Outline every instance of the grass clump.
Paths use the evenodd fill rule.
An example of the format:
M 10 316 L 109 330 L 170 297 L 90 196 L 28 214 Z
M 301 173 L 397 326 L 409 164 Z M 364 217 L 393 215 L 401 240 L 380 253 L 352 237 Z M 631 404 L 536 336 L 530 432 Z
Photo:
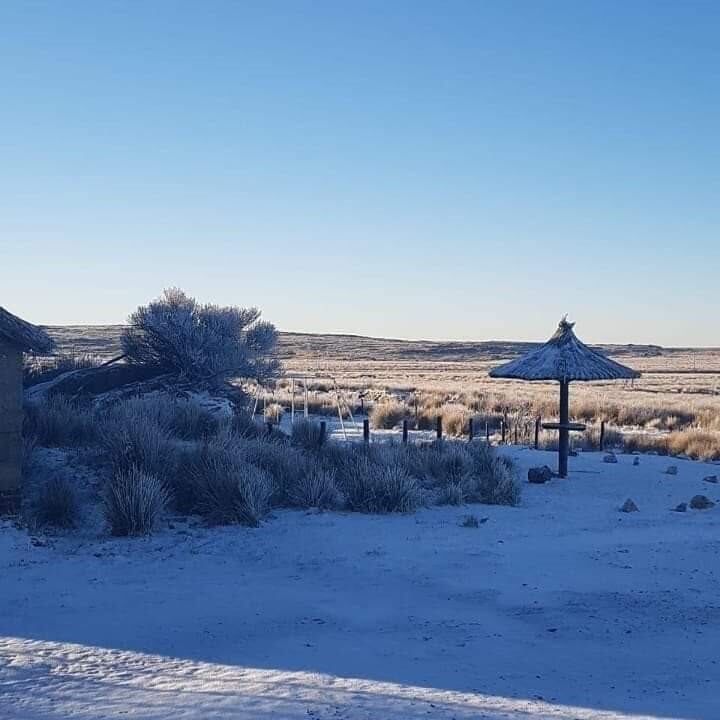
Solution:
M 379 513 L 410 512 L 416 509 L 421 502 L 421 489 L 417 481 L 411 474 L 398 447 L 372 447 L 358 449 L 350 448 L 341 462 L 340 486 L 344 493 L 348 510 L 369 513 Z
M 169 498 L 164 485 L 157 477 L 134 466 L 129 469 L 119 471 L 108 484 L 103 501 L 103 512 L 113 536 L 136 536 L 150 534 L 167 506 Z
M 214 443 L 206 446 L 193 470 L 193 481 L 196 489 L 197 503 L 197 510 L 213 524 L 227 524 L 238 523 L 256 528 L 269 509 L 272 486 L 272 479 L 269 473 L 246 461 L 236 446 L 232 445 Z
M 310 465 L 306 472 L 302 473 L 289 491 L 288 495 L 291 503 L 295 506 L 303 508 L 334 509 L 341 505 L 340 494 L 336 485 L 336 476 L 334 471 L 317 462 Z
M 47 526 L 66 529 L 72 528 L 77 525 L 80 514 L 80 507 L 77 492 L 70 478 L 59 472 L 54 474 L 41 478 L 35 484 L 29 504 L 24 513 L 26 518 L 31 525 L 40 527 Z
M 39 445 L 49 447 L 78 447 L 90 445 L 97 439 L 97 429 L 92 412 L 78 402 L 60 394 L 50 394 L 37 401 L 26 403 L 23 433 L 34 438 Z
M 392 429 L 397 426 L 400 421 L 407 417 L 408 411 L 407 407 L 403 404 L 398 402 L 388 401 L 375 404 L 370 413 L 370 421 L 373 428 L 378 429 Z

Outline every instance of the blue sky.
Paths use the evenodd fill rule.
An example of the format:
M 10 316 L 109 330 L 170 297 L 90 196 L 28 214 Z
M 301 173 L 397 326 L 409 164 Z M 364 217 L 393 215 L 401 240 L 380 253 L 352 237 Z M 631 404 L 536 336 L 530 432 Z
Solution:
M 668 345 L 720 345 L 717 318 L 720 313 L 720 4 L 716 2 L 454 2 L 318 2 L 72 2 L 7 2 L 0 3 L 0 305 L 42 323 L 115 323 L 167 286 L 176 285 L 206 301 L 258 305 L 282 329 L 444 339 L 543 339 L 565 311 L 577 321 L 579 334 L 590 341 L 656 342 Z

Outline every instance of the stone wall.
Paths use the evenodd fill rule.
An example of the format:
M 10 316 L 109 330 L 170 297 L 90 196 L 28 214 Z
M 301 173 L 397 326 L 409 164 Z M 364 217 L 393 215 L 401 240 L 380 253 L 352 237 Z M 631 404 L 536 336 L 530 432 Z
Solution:
M 23 397 L 22 374 L 22 352 L 15 347 L 0 342 L 0 506 L 12 503 L 19 493 L 21 478 L 22 447 Z

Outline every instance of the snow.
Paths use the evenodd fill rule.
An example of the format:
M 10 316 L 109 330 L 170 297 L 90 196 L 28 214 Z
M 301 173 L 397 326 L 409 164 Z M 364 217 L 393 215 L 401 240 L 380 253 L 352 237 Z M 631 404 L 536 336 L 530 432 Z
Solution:
M 0 718 L 11 720 L 114 718 L 193 720 L 281 718 L 290 720 L 529 719 L 683 718 L 711 720 L 720 716 L 720 599 L 719 595 L 720 505 L 708 511 L 670 512 L 670 508 L 700 492 L 720 502 L 720 488 L 701 479 L 718 471 L 709 464 L 642 456 L 639 467 L 632 467 L 632 456 L 618 455 L 618 465 L 604 464 L 599 453 L 571 458 L 571 477 L 541 486 L 527 485 L 519 508 L 480 506 L 429 508 L 404 517 L 281 511 L 260 528 L 211 528 L 178 519 L 150 539 L 123 540 L 89 534 L 34 538 L 6 522 L 0 526 Z M 532 464 L 554 464 L 555 454 L 510 448 L 525 473 Z M 630 496 L 641 511 L 626 515 L 617 509 Z M 473 529 L 460 526 L 469 512 L 486 521 Z M 679 466 L 677 477 L 663 473 L 670 463 Z

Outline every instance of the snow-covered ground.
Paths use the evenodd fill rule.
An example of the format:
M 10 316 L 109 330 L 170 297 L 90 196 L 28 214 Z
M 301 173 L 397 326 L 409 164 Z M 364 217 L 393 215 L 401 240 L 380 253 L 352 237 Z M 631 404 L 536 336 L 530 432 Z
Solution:
M 627 455 L 611 466 L 594 453 L 572 459 L 571 478 L 541 486 L 526 486 L 521 507 L 431 508 L 412 515 L 384 517 L 336 513 L 279 512 L 259 529 L 206 527 L 178 520 L 151 539 L 123 540 L 94 536 L 32 539 L 9 524 L 0 525 L 0 717 L 6 720 L 93 718 L 358 720 L 465 719 L 719 718 L 720 712 L 720 508 L 674 513 L 670 508 L 700 492 L 720 502 L 720 487 L 702 481 L 720 467 L 644 456 L 638 468 Z M 555 460 L 555 455 L 511 448 L 523 468 Z M 477 529 L 460 526 L 468 512 L 485 521 Z M 640 507 L 635 514 L 617 512 L 628 496 Z M 677 477 L 662 473 L 671 461 L 680 468 Z

